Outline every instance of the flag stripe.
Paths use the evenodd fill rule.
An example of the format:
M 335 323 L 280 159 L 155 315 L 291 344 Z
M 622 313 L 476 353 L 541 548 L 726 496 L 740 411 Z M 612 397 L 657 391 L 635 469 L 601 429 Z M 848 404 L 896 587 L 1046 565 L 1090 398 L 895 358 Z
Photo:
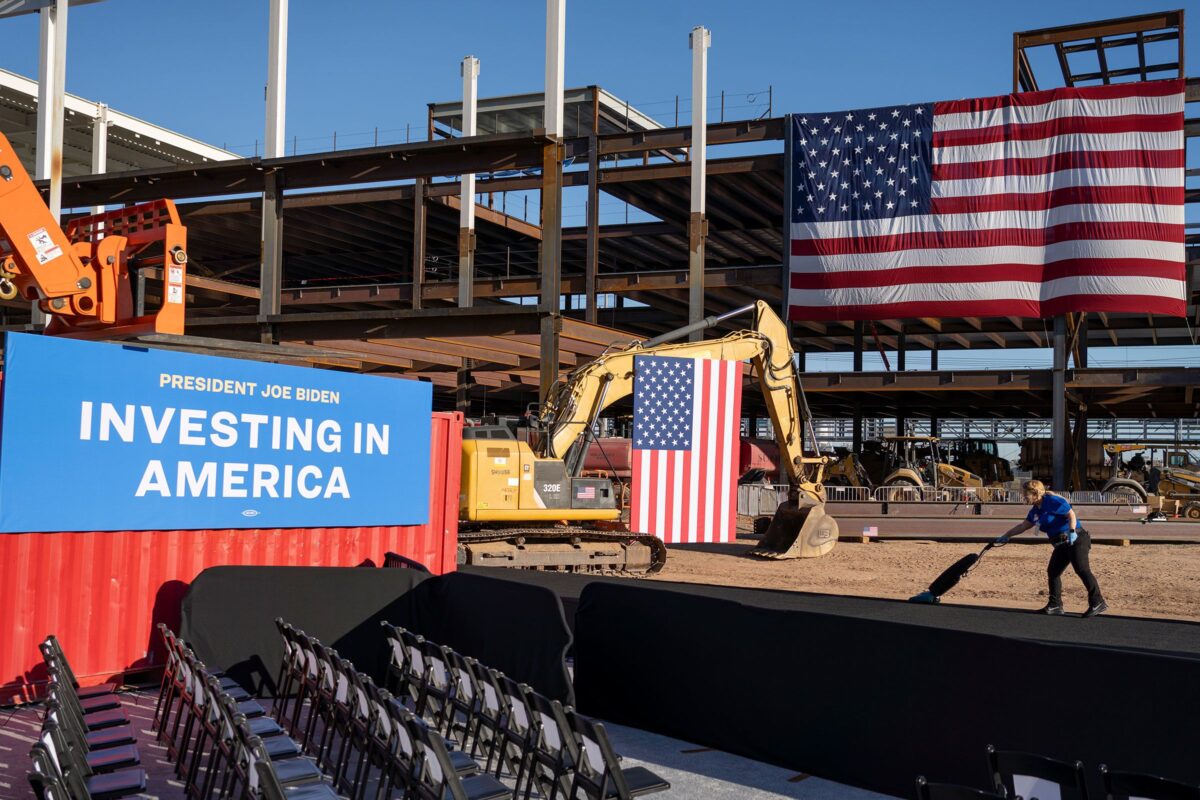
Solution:
M 1179 92 L 1152 96 L 1129 95 L 1125 97 L 1105 99 L 1088 99 L 1080 96 L 1058 99 L 1032 106 L 1007 106 L 991 109 L 959 112 L 943 111 L 936 103 L 933 127 L 934 133 L 971 127 L 989 128 L 1002 125 L 1039 123 L 1055 119 L 1085 116 L 1104 117 L 1143 115 L 1157 115 L 1181 113 L 1184 109 Z
M 1105 204 L 1133 204 L 1132 208 L 1119 210 L 1126 215 L 1134 215 L 1139 211 L 1139 206 L 1149 204 L 1182 207 L 1184 200 L 1184 186 L 1128 185 L 1076 185 L 1034 193 L 998 193 L 979 196 L 933 197 L 932 210 L 936 214 L 973 213 L 1014 210 L 1037 211 L 1074 205 Z M 1126 216 L 1120 221 L 1135 221 Z M 1154 209 L 1152 213 L 1161 214 L 1162 210 Z M 1181 212 L 1179 222 L 1183 221 Z
M 1142 149 L 1148 151 L 1165 151 L 1181 149 L 1185 144 L 1181 125 L 1178 130 L 1170 132 L 1150 132 L 1095 134 L 1066 134 L 1045 139 L 1026 141 L 1000 141 L 991 143 L 937 148 L 933 151 L 935 164 L 956 164 L 1005 158 L 1026 158 L 1087 150 L 1097 152 Z
M 935 163 L 931 171 L 934 181 L 942 181 L 1015 175 L 1042 175 L 1077 169 L 1115 169 L 1128 168 L 1154 170 L 1150 177 L 1156 180 L 1162 177 L 1158 170 L 1174 176 L 1173 180 L 1182 180 L 1181 170 L 1185 164 L 1185 152 L 1182 147 L 1165 150 L 1139 150 L 1135 149 L 1100 151 L 1091 151 L 1085 148 L 1024 158 L 1008 157 L 964 163 Z
M 972 127 L 935 132 L 933 142 L 935 147 L 952 147 L 982 145 L 1011 142 L 1027 142 L 1054 138 L 1150 132 L 1162 133 L 1178 131 L 1183 123 L 1183 111 L 1153 115 L 1135 114 L 1112 117 L 1080 116 L 1070 117 L 1058 117 L 1040 122 L 1003 124 L 986 127 Z
M 1067 259 L 1047 264 L 992 263 L 981 265 L 952 265 L 904 267 L 899 275 L 896 269 L 839 271 L 806 273 L 793 272 L 790 278 L 790 286 L 794 289 L 819 289 L 881 287 L 901 283 L 917 283 L 1018 281 L 1034 283 L 1074 276 L 1139 276 L 1175 280 L 1178 266 L 1173 262 L 1149 259 Z
M 947 265 L 955 266 L 982 265 L 997 263 L 1046 264 L 1073 258 L 1088 258 L 1101 260 L 1146 258 L 1180 263 L 1184 253 L 1183 241 L 1169 242 L 1141 240 L 1118 241 L 1071 241 L 1040 247 L 1006 246 L 947 249 L 913 249 L 864 254 L 850 254 L 819 256 L 799 256 L 792 259 L 792 272 L 830 272 L 848 270 L 870 270 L 911 267 Z
M 871 253 L 924 248 L 929 249 L 1014 246 L 1023 247 L 1044 247 L 1073 240 L 1156 240 L 1168 242 L 1183 242 L 1184 228 L 1182 224 L 1158 224 L 1123 222 L 1076 222 L 1039 229 L 1012 228 L 958 231 L 923 231 L 896 235 L 862 236 L 854 238 L 798 239 L 792 242 L 792 255 L 835 255 L 853 253 Z
M 938 198 L 992 194 L 1018 194 L 1037 193 L 1074 187 L 1087 187 L 1096 189 L 1112 187 L 1183 187 L 1184 174 L 1179 168 L 1163 169 L 1088 167 L 1077 169 L 1065 169 L 1054 173 L 1023 175 L 1000 175 L 940 180 L 936 175 L 932 188 L 933 197 Z
M 1097 296 L 1086 293 L 1052 298 L 1043 301 L 1011 298 L 984 300 L 979 299 L 943 301 L 926 298 L 917 301 L 901 303 L 880 302 L 856 306 L 833 306 L 822 300 L 821 305 L 804 305 L 792 303 L 789 308 L 789 319 L 796 321 L 841 321 L 914 318 L 919 317 L 989 317 L 1010 316 L 1033 317 L 1052 316 L 1077 310 L 1084 302 L 1089 310 L 1108 313 L 1152 314 L 1182 316 L 1187 312 L 1185 300 L 1153 295 Z
M 814 306 L 823 299 L 835 306 L 867 306 L 881 301 L 887 304 L 915 303 L 923 297 L 942 302 L 955 300 L 959 301 L 1012 299 L 1022 301 L 1050 300 L 1057 297 L 1092 293 L 1106 295 L 1153 294 L 1183 302 L 1184 296 L 1181 282 L 1159 278 L 1136 276 L 1070 276 L 1040 283 L 1017 281 L 996 281 L 977 283 L 899 284 L 882 287 L 862 287 L 813 290 L 805 289 L 790 289 L 791 302 L 796 305 Z
M 1091 100 L 1100 100 L 1131 97 L 1155 97 L 1181 94 L 1185 85 L 1182 79 L 1166 80 L 1095 87 L 1089 87 L 1085 90 L 1055 89 L 989 97 L 936 102 L 935 115 L 962 113 L 980 113 L 995 109 L 1014 107 L 1030 107 L 1044 105 L 1066 97 L 1081 96 Z
M 991 231 L 1044 229 L 1076 224 L 1097 224 L 1126 225 L 1129 235 L 1117 238 L 1137 239 L 1160 238 L 1170 241 L 1175 237 L 1147 237 L 1145 223 L 1182 226 L 1185 222 L 1183 205 L 1149 204 L 1075 204 L 1037 211 L 1016 211 L 962 212 L 951 214 L 906 215 L 895 219 L 871 220 L 851 220 L 843 222 L 794 223 L 792 230 L 796 238 L 814 241 L 836 241 L 844 238 L 845 252 L 857 252 L 856 243 L 867 237 L 901 235 L 959 233 L 966 244 L 953 245 L 948 240 L 941 246 L 986 246 L 994 243 L 972 240 L 973 233 Z M 1068 230 L 1062 240 L 1093 238 L 1090 230 L 1082 230 L 1080 236 L 1072 236 Z M 936 206 L 943 201 L 934 197 L 931 202 Z M 836 254 L 834 250 L 824 250 L 824 254 Z M 902 245 L 884 249 L 905 249 Z

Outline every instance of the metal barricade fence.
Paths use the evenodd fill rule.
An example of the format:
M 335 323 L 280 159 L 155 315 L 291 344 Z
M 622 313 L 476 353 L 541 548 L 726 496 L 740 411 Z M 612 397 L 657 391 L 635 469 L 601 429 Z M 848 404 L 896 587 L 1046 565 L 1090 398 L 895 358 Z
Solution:
M 870 487 L 834 486 L 825 484 L 826 497 L 828 501 L 847 502 L 874 502 L 874 490 Z
M 738 487 L 737 500 L 737 514 L 745 516 L 769 516 L 773 515 L 781 503 L 786 500 L 789 487 L 763 484 L 742 484 Z

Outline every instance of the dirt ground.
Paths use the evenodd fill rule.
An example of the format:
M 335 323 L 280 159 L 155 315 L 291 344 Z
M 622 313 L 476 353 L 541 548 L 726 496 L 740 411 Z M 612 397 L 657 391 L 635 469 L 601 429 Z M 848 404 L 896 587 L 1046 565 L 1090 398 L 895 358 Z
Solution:
M 815 559 L 768 561 L 744 556 L 757 541 L 745 536 L 733 544 L 670 546 L 665 568 L 651 579 L 887 598 L 907 598 L 924 590 L 932 579 L 961 556 L 981 549 L 975 544 L 920 541 L 892 541 L 863 544 L 840 542 L 829 555 Z M 1094 544 L 1089 560 L 1113 615 L 1200 620 L 1200 545 L 1169 545 L 1137 544 L 1123 547 Z M 1051 550 L 1049 543 L 1028 544 L 1018 541 L 990 552 L 972 573 L 944 597 L 944 602 L 1034 609 L 1046 603 L 1045 567 Z M 1063 599 L 1067 612 L 1084 610 L 1088 604 L 1082 585 L 1069 566 L 1063 577 Z

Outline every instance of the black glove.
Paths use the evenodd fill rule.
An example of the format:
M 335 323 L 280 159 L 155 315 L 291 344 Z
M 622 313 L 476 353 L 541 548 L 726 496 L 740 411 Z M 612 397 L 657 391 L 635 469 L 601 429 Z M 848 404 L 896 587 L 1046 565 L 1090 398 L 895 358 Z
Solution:
M 1070 542 L 1070 533 L 1068 532 L 1066 533 L 1060 534 L 1058 538 L 1053 543 L 1056 547 L 1060 545 L 1067 544 Z

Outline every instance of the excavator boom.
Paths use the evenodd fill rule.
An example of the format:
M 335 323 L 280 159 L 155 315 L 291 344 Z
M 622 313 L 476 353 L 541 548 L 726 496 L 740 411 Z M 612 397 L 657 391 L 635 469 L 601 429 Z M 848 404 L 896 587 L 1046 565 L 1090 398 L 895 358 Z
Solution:
M 539 415 L 541 425 L 540 456 L 564 460 L 572 473 L 582 461 L 587 433 L 602 411 L 633 392 L 635 357 L 648 355 L 751 362 L 774 428 L 783 463 L 792 488 L 788 501 L 781 506 L 754 554 L 777 558 L 822 556 L 835 546 L 838 534 L 837 522 L 825 512 L 825 494 L 822 478 L 827 457 L 805 454 L 803 447 L 807 411 L 786 327 L 769 305 L 762 301 L 719 317 L 711 317 L 703 321 L 604 355 L 577 369 L 555 387 Z M 677 341 L 689 334 L 746 312 L 753 313 L 753 327 L 717 339 L 688 342 Z

